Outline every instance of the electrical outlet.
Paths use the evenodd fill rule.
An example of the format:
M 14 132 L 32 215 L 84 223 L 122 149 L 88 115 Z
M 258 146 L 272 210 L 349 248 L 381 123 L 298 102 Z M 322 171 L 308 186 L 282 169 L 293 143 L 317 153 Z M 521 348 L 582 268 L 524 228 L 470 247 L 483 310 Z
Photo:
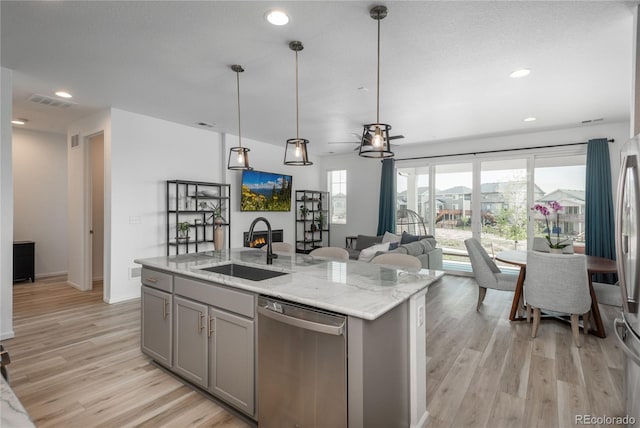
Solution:
M 132 279 L 137 277 L 141 277 L 141 267 L 132 267 L 130 268 L 129 269 L 129 279 Z
M 420 305 L 418 308 L 418 325 L 419 327 L 424 325 L 425 319 L 425 309 L 424 305 Z

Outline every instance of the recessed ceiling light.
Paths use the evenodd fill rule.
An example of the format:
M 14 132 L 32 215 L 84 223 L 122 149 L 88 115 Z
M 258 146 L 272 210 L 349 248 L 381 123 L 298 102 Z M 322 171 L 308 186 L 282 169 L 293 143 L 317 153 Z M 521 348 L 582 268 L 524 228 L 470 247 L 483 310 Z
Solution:
M 286 25 L 289 21 L 289 16 L 284 12 L 280 10 L 274 10 L 267 12 L 266 17 L 267 21 L 273 25 L 280 26 Z
M 529 69 L 524 68 L 512 72 L 509 76 L 512 78 L 519 78 L 527 76 L 531 73 L 531 70 Z
M 523 119 L 524 122 L 532 122 L 537 120 L 537 118 L 535 117 L 528 117 Z
M 24 125 L 24 124 L 29 121 L 26 119 L 19 118 L 11 121 L 12 124 L 19 125 Z
M 62 98 L 72 98 L 72 95 L 70 93 L 63 91 L 58 91 L 54 94 Z

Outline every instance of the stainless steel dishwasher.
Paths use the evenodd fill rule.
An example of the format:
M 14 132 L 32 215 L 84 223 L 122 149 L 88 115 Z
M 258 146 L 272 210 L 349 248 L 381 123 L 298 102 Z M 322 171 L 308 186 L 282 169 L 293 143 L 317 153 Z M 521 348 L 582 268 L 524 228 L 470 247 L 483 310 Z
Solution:
M 266 297 L 260 296 L 258 300 L 258 419 L 260 428 L 278 428 L 347 427 L 347 394 L 346 317 Z

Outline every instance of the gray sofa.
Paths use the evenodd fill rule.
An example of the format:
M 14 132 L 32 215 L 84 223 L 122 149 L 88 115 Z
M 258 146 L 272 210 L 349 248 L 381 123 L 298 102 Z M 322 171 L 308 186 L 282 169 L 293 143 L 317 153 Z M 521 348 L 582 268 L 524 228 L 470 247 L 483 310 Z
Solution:
M 416 257 L 421 261 L 423 268 L 435 270 L 442 270 L 443 260 L 442 248 L 436 248 L 437 242 L 433 236 L 428 235 L 415 241 L 403 244 L 399 244 L 398 247 L 387 252 L 396 253 L 408 254 Z M 361 250 L 382 242 L 383 235 L 378 236 L 358 235 L 355 249 L 347 249 L 349 253 L 350 259 L 358 259 Z

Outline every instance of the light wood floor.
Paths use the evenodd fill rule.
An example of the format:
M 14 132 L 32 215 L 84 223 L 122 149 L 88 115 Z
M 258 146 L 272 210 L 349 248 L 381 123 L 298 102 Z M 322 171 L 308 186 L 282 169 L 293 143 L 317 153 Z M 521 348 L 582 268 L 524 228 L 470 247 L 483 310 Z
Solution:
M 536 339 L 530 339 L 530 324 L 508 321 L 512 293 L 489 290 L 480 313 L 475 311 L 477 288 L 471 278 L 447 276 L 428 291 L 427 298 L 427 375 L 429 428 L 444 427 L 542 427 L 546 428 L 574 426 L 574 415 L 622 416 L 621 394 L 623 356 L 612 335 L 611 324 L 619 309 L 601 305 L 608 338 L 587 337 L 581 349 L 574 348 L 569 325 L 543 319 Z M 34 283 L 19 283 L 14 286 L 14 338 L 3 342 L 13 359 L 9 369 L 13 388 L 38 427 L 206 426 L 215 427 L 246 427 L 245 423 L 149 362 L 139 349 L 139 301 L 108 305 L 102 302 L 102 289 L 99 285 L 91 292 L 80 292 L 66 285 L 62 277 Z
M 9 352 L 13 362 L 8 366 L 12 388 L 38 427 L 123 427 L 127 426 L 172 427 L 198 426 L 217 427 L 248 427 L 245 423 L 199 393 L 150 363 L 148 358 L 141 353 L 139 344 L 140 308 L 139 300 L 109 305 L 102 301 L 102 286 L 98 283 L 91 292 L 81 292 L 65 284 L 65 278 L 54 278 L 33 283 L 15 283 L 14 288 L 14 338 L 2 342 Z
M 427 388 L 429 417 L 428 428 L 445 427 L 542 427 L 547 428 L 576 426 L 575 415 L 610 416 L 623 416 L 622 398 L 623 353 L 618 347 L 612 329 L 613 318 L 619 315 L 619 309 L 610 306 L 600 305 L 607 334 L 605 339 L 582 335 L 583 343 L 581 348 L 574 347 L 570 325 L 554 320 L 542 320 L 535 340 L 531 338 L 531 325 L 521 321 L 509 322 L 508 318 L 513 293 L 489 290 L 480 311 L 476 313 L 477 287 L 473 279 L 448 276 L 445 280 L 430 288 L 427 297 Z

